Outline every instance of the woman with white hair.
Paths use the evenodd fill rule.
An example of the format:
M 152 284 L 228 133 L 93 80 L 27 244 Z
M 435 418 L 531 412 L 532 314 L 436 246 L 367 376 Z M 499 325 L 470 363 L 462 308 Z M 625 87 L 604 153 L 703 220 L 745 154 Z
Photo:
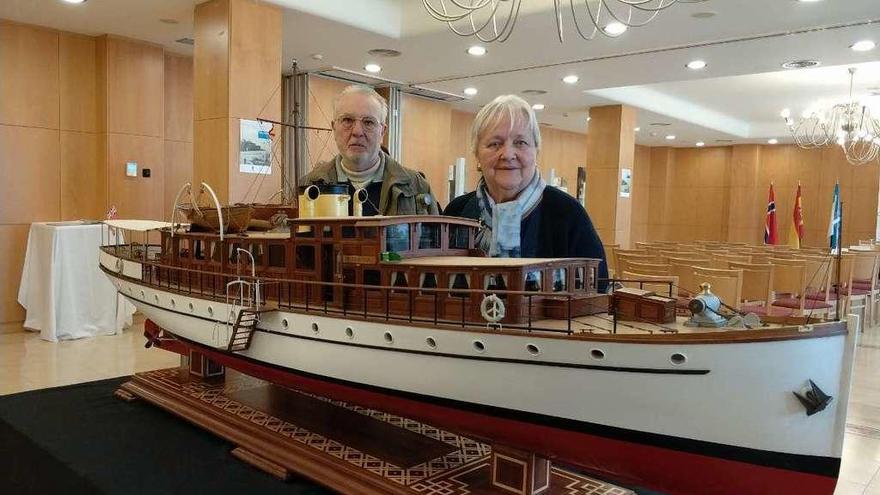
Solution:
M 514 95 L 501 95 L 481 109 L 474 119 L 471 130 L 471 146 L 482 175 L 475 191 L 454 199 L 444 211 L 444 215 L 479 219 L 484 226 L 477 238 L 477 245 L 493 257 L 530 257 L 537 258 L 582 257 L 603 259 L 599 272 L 600 279 L 607 279 L 604 248 L 584 208 L 571 196 L 553 187 L 547 187 L 537 168 L 536 160 L 541 144 L 540 130 L 534 112 L 526 101 Z M 600 289 L 604 289 L 606 281 L 600 280 Z

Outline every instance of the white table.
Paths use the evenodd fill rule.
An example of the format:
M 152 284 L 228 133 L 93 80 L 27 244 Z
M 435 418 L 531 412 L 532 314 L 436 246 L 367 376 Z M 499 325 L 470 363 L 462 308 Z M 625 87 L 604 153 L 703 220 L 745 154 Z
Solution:
M 25 328 L 40 331 L 42 339 L 54 342 L 60 339 L 74 339 L 99 335 L 113 335 L 121 332 L 127 326 L 131 325 L 134 306 L 116 292 L 116 288 L 99 268 L 99 247 L 104 239 L 110 239 L 107 227 L 101 224 L 84 224 L 80 222 L 56 222 L 52 223 L 32 223 L 30 230 L 18 297 L 18 301 L 26 310 Z

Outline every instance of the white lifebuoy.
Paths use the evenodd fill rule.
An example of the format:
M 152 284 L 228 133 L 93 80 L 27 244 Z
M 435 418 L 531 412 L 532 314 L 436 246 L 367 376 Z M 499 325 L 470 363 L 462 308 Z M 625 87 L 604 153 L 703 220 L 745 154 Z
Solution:
M 480 307 L 481 314 L 486 321 L 493 324 L 502 320 L 505 316 L 506 309 L 503 300 L 494 294 L 490 294 L 483 298 Z
M 124 267 L 124 263 L 122 259 L 121 258 L 117 258 L 116 263 L 116 270 L 118 273 L 122 273 Z

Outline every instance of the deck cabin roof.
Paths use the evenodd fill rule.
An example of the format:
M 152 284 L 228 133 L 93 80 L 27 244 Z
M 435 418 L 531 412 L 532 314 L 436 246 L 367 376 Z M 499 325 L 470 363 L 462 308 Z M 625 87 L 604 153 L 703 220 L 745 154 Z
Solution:
M 479 222 L 472 219 L 458 217 L 431 215 L 410 215 L 386 216 L 376 215 L 378 216 L 356 217 L 351 216 L 341 217 L 316 217 L 288 219 L 288 224 L 339 223 L 345 223 L 352 224 L 358 227 L 374 227 L 390 225 L 414 223 L 441 223 L 461 225 L 465 225 L 471 227 L 479 227 Z
M 482 257 L 458 256 L 425 256 L 427 257 L 408 258 L 397 261 L 390 261 L 382 262 L 383 265 L 392 265 L 422 267 L 430 266 L 443 267 L 459 267 L 463 269 L 467 269 L 472 267 L 481 268 L 514 267 L 524 267 L 556 262 L 570 262 L 580 260 L 589 260 L 586 258 L 504 258 Z

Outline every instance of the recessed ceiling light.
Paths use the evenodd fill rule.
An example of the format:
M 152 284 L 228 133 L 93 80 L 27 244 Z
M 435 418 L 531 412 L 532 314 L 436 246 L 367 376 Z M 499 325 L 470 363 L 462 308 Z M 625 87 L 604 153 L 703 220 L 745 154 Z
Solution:
M 86 0 L 61 0 L 65 3 L 74 4 L 80 4 L 85 3 Z
M 640 131 L 640 127 L 635 127 L 634 130 L 634 132 L 638 132 Z
M 468 54 L 474 56 L 482 56 L 486 54 L 487 50 L 484 46 L 475 45 L 468 48 L 467 51 Z
M 389 58 L 398 57 L 402 54 L 400 51 L 392 49 L 382 48 L 376 48 L 374 49 L 370 49 L 367 53 L 374 56 L 383 57 Z
M 667 140 L 673 140 L 677 137 L 674 135 L 666 135 L 665 138 Z
M 876 45 L 874 41 L 870 40 L 862 40 L 857 42 L 850 46 L 853 51 L 862 52 L 869 51 L 875 48 Z
M 768 144 L 775 145 L 773 144 L 778 144 L 778 140 L 774 138 L 767 140 Z
M 708 65 L 705 61 L 701 60 L 694 60 L 686 64 L 686 67 L 692 70 L 699 70 L 704 68 Z
M 797 60 L 795 61 L 791 61 L 781 64 L 782 67 L 786 69 L 799 69 L 803 68 L 814 67 L 820 65 L 820 61 L 816 60 Z
M 463 91 L 465 95 L 472 96 L 476 95 L 478 93 L 478 89 L 473 87 L 468 87 L 463 90 Z
M 377 64 L 371 64 L 364 65 L 364 69 L 368 72 L 373 73 L 377 73 L 381 71 L 381 67 Z
M 618 36 L 624 33 L 628 28 L 625 24 L 618 22 L 611 22 L 604 27 L 603 31 L 610 36 Z
M 542 110 L 546 107 L 545 106 L 544 104 L 537 103 L 532 105 L 532 109 L 535 110 Z
M 706 144 L 704 142 L 700 141 L 701 142 L 697 142 L 696 145 L 698 147 L 702 147 Z
M 578 82 L 580 78 L 576 75 L 568 75 L 564 77 L 563 76 L 562 81 L 568 84 L 574 84 Z

